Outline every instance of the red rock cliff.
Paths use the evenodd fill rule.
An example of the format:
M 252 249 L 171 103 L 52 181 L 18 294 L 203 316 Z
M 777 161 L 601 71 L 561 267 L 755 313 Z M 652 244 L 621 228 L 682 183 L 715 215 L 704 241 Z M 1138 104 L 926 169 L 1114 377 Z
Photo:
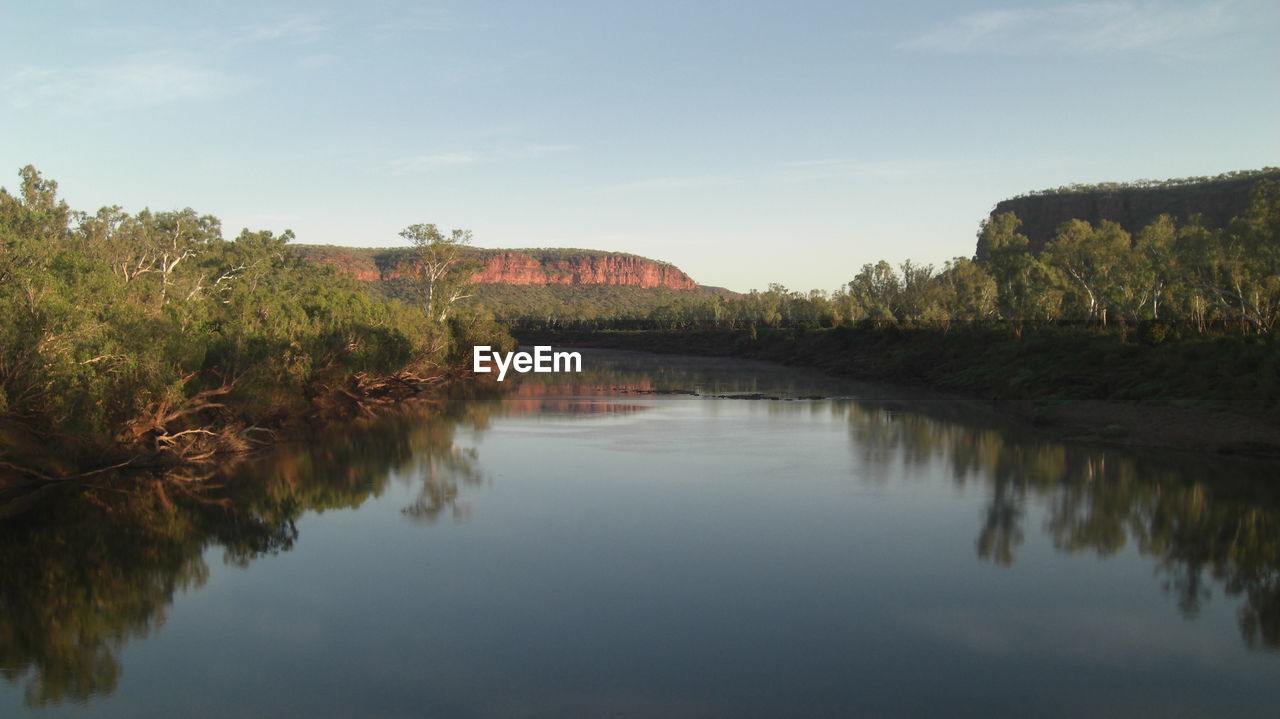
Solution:
M 634 256 L 615 254 L 587 254 L 563 258 L 544 257 L 538 258 L 520 251 L 500 251 L 484 255 L 484 267 L 472 277 L 475 283 L 500 283 L 522 285 L 566 284 L 571 285 L 629 285 L 650 288 L 663 286 L 675 289 L 696 289 L 696 283 L 676 267 Z
M 665 287 L 682 290 L 697 289 L 696 283 L 675 266 L 632 255 L 585 250 L 475 250 L 472 256 L 482 267 L 473 277 L 473 282 L 482 283 L 526 285 L 626 285 L 647 288 Z M 308 261 L 333 264 L 346 273 L 365 282 L 385 281 L 397 278 L 407 249 L 374 249 L 303 245 L 293 245 L 293 251 Z

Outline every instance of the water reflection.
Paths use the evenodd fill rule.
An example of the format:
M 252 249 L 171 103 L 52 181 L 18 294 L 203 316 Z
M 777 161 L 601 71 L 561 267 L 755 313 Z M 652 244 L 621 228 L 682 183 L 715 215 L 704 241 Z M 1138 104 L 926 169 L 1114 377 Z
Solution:
M 1007 429 L 941 419 L 949 404 L 916 403 L 914 412 L 889 411 L 878 402 L 847 402 L 834 405 L 846 415 L 853 444 L 869 462 L 889 462 L 895 458 L 911 466 L 943 461 L 956 485 L 982 481 L 990 493 L 976 542 L 978 557 L 1003 566 L 1012 565 L 1025 538 L 1028 505 L 1032 499 L 1048 509 L 1042 529 L 1059 552 L 1111 555 L 1132 542 L 1142 554 L 1154 557 L 1157 571 L 1184 614 L 1193 618 L 1216 587 L 1228 596 L 1244 598 L 1238 619 L 1242 636 L 1248 647 L 1280 649 L 1280 495 L 1274 463 L 1192 455 L 1122 452 L 1059 444 Z
M 459 486 L 479 483 L 483 478 L 475 451 L 457 447 L 453 436 L 460 425 L 482 431 L 504 404 L 477 398 L 471 401 L 412 404 L 374 422 L 361 422 L 325 434 L 306 446 L 282 447 L 268 457 L 244 463 L 217 480 L 202 482 L 144 475 L 103 477 L 91 483 L 54 485 L 8 502 L 0 531 L 0 670 L 10 683 L 25 682 L 25 702 L 33 707 L 68 700 L 81 702 L 114 691 L 122 671 L 117 655 L 130 640 L 141 638 L 162 625 L 176 592 L 202 587 L 210 573 L 203 556 L 209 547 L 220 547 L 226 564 L 243 567 L 260 557 L 290 550 L 299 537 L 296 521 L 304 512 L 357 508 L 396 477 L 419 486 L 418 499 L 401 511 L 414 521 L 432 522 L 445 513 L 459 515 Z
M 356 424 L 235 469 L 216 481 L 199 483 L 153 477 L 107 477 L 91 484 L 53 485 L 5 505 L 0 530 L 0 670 L 11 684 L 22 684 L 30 707 L 111 694 L 121 677 L 120 651 L 160 627 L 177 593 L 201 588 L 210 576 L 205 550 L 218 547 L 230 565 L 247 566 L 259 557 L 289 551 L 299 540 L 298 520 L 308 511 L 356 509 L 395 482 L 409 483 L 417 493 L 400 511 L 410 521 L 428 524 L 467 515 L 466 489 L 487 482 L 480 452 L 459 439 L 459 430 L 482 433 L 501 416 L 570 416 L 587 421 L 653 410 L 661 402 L 746 402 L 662 394 L 673 389 L 706 393 L 749 392 L 789 398 L 819 394 L 846 399 L 756 402 L 753 406 L 773 417 L 818 416 L 847 425 L 850 451 L 867 467 L 917 467 L 923 482 L 941 465 L 951 484 L 982 488 L 986 504 L 973 529 L 976 555 L 998 566 L 1014 566 L 1029 533 L 1042 531 L 1058 552 L 1106 556 L 1131 546 L 1149 558 L 1177 605 L 1191 619 L 1216 591 L 1240 600 L 1239 633 L 1248 647 L 1280 649 L 1280 496 L 1274 464 L 1100 450 L 1049 442 L 1011 426 L 997 414 L 964 403 L 926 400 L 766 365 L 705 360 L 639 358 L 621 353 L 597 357 L 568 385 L 553 377 L 530 376 L 498 395 L 491 392 L 408 406 L 378 422 Z M 864 481 L 882 481 L 892 473 L 872 470 Z M 1043 515 L 1040 527 L 1027 525 Z

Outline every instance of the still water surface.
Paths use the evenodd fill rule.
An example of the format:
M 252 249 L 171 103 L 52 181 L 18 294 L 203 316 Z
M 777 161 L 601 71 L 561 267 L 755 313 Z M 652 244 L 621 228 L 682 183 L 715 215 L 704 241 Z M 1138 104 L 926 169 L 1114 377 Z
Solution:
M 1271 716 L 1280 702 L 1280 514 L 1275 465 L 1178 454 L 1132 453 L 1053 443 L 966 403 L 925 399 L 763 364 L 598 351 L 584 354 L 584 375 L 529 376 L 511 394 L 421 406 L 244 464 L 224 480 L 195 484 L 130 479 L 39 497 L 1 521 L 0 715 L 45 716 L 448 717 Z M 780 399 L 716 397 L 750 392 Z

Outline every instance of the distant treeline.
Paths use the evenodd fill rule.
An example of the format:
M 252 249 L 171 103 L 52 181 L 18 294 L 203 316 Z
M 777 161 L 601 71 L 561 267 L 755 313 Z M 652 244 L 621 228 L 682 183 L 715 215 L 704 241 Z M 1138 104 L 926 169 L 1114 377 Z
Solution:
M 414 253 L 411 247 L 353 247 L 325 245 L 291 244 L 291 251 L 309 261 L 334 263 L 345 269 L 358 271 L 362 270 L 375 271 L 390 277 L 398 274 L 407 262 L 412 261 Z M 461 249 L 460 255 L 465 259 L 482 263 L 495 255 L 510 254 L 523 254 L 541 263 L 565 262 L 569 263 L 586 262 L 604 257 L 615 258 L 632 258 L 661 267 L 676 268 L 671 263 L 622 252 L 573 248 L 485 248 L 469 246 Z
M 419 307 L 373 297 L 362 284 L 329 267 L 303 262 L 284 248 L 293 234 L 245 230 L 234 240 L 223 240 L 218 219 L 191 210 L 127 213 L 115 205 L 90 214 L 73 210 L 56 196 L 56 184 L 27 166 L 18 192 L 0 191 L 0 469 L 23 469 L 64 475 L 76 469 L 139 456 L 185 460 L 246 446 L 268 437 L 285 422 L 312 411 L 327 398 L 355 402 L 380 379 L 408 372 L 421 379 L 459 362 L 471 343 L 502 345 L 509 340 L 501 329 L 476 313 L 456 315 L 447 322 L 430 319 Z
M 1280 177 L 1280 168 L 1266 167 L 1255 170 L 1244 170 L 1228 172 L 1213 176 L 1201 176 L 1160 180 L 1145 179 L 1128 182 L 1110 182 L 1087 184 L 1074 184 L 1031 192 L 1016 196 L 1013 199 L 1051 195 L 1111 193 L 1134 190 L 1165 189 L 1188 187 L 1201 187 L 1208 185 L 1274 177 Z
M 472 306 L 492 315 L 498 320 L 513 326 L 529 325 L 586 327 L 615 329 L 646 328 L 653 326 L 652 316 L 674 306 L 701 305 L 714 308 L 723 297 L 737 294 L 713 288 L 702 288 L 691 290 L 676 290 L 664 287 L 648 288 L 626 285 L 517 285 L 493 283 L 475 285 Z
M 1160 341 L 1172 326 L 1199 334 L 1214 329 L 1250 333 L 1272 332 L 1280 318 L 1280 183 L 1266 179 L 1254 185 L 1248 210 L 1221 228 L 1208 228 L 1194 217 L 1181 224 L 1164 215 L 1132 235 L 1113 222 L 1067 221 L 1040 253 L 1032 253 L 1013 213 L 998 214 L 982 225 L 979 241 L 981 261 L 958 257 L 941 268 L 905 261 L 896 268 L 886 261 L 864 265 L 848 284 L 835 291 L 793 292 L 778 284 L 735 298 L 706 293 L 672 293 L 640 319 L 633 311 L 593 316 L 588 312 L 555 316 L 536 306 L 493 308 L 496 313 L 519 313 L 510 319 L 521 328 L 712 329 L 848 326 L 864 322 L 942 328 L 971 324 L 1004 324 L 1016 335 L 1028 324 L 1071 324 L 1089 327 L 1143 328 L 1149 340 Z

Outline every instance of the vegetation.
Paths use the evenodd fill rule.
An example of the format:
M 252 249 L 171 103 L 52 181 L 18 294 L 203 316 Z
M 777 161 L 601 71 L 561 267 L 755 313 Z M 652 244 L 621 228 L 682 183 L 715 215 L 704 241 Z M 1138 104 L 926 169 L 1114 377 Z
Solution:
M 398 274 L 403 265 L 416 251 L 411 247 L 347 247 L 327 245 L 292 244 L 290 250 L 307 260 L 318 262 L 328 262 L 359 271 L 374 271 Z M 504 249 L 482 248 L 470 246 L 470 238 L 460 246 L 460 257 L 470 261 L 481 262 L 494 255 L 504 253 L 520 253 L 542 263 L 554 263 L 559 262 L 574 263 L 605 257 L 637 259 L 660 267 L 675 267 L 669 263 L 642 257 L 630 253 L 574 248 L 518 248 Z M 413 242 L 412 237 L 401 235 Z
M 1267 167 L 1256 170 L 1233 171 L 1213 176 L 1203 176 L 1157 180 L 1146 179 L 1129 182 L 1113 182 L 1089 184 L 1075 184 L 1026 193 L 1013 198 L 1069 194 L 1093 194 L 1137 190 L 1182 188 L 1234 182 L 1242 180 L 1270 178 L 1280 180 L 1280 168 Z
M 696 308 L 713 309 L 721 305 L 721 298 L 728 293 L 710 288 L 691 290 L 674 290 L 666 287 L 648 288 L 624 285 L 516 285 L 493 283 L 474 286 L 473 306 L 492 315 L 500 321 L 516 327 L 553 327 L 583 329 L 633 329 L 653 326 L 655 319 L 677 307 L 682 314 L 693 314 Z
M 413 250 L 403 262 L 400 271 L 401 276 L 406 278 L 418 303 L 432 320 L 445 321 L 458 301 L 469 297 L 470 277 L 478 267 L 478 263 L 466 258 L 462 253 L 472 240 L 471 232 L 464 230 L 454 230 L 447 238 L 432 224 L 415 224 L 402 231 L 400 235 L 411 242 Z
M 1249 209 L 1223 229 L 1209 229 L 1194 219 L 1181 225 L 1165 215 L 1132 236 L 1113 222 L 1065 222 L 1040 254 L 1031 253 L 1027 238 L 1018 232 L 1020 221 L 1012 212 L 996 215 L 982 225 L 979 240 L 983 261 L 957 257 L 940 269 L 907 261 L 895 268 L 884 260 L 864 265 L 851 281 L 834 292 L 794 292 L 779 284 L 735 298 L 712 294 L 673 294 L 649 312 L 646 325 L 653 329 L 833 328 L 869 322 L 878 326 L 927 327 L 944 331 L 981 324 L 1005 326 L 1017 337 L 1026 325 L 1066 325 L 1101 331 L 1117 328 L 1125 341 L 1135 329 L 1143 342 L 1156 344 L 1185 334 L 1271 334 L 1280 319 L 1280 183 L 1268 180 L 1255 184 Z M 519 328 L 543 328 L 562 324 L 528 312 L 511 318 Z
M 794 328 L 745 330 L 520 330 L 519 337 L 524 342 L 750 358 L 817 368 L 832 374 L 903 385 L 920 385 L 988 400 L 1035 400 L 1048 409 L 1065 402 L 1084 400 L 1142 400 L 1208 410 L 1230 410 L 1273 421 L 1280 421 L 1280 337 L 1191 336 L 1181 341 L 1153 345 L 1119 341 L 1119 332 L 1081 331 L 1078 327 L 1040 326 L 1016 339 L 1003 326 L 977 325 L 943 331 L 931 327 L 865 324 L 824 329 Z M 1241 437 L 1240 441 L 1206 445 L 1205 449 L 1262 454 L 1280 453 L 1280 446 L 1253 446 Z
M 1113 222 L 1066 221 L 1039 255 L 1032 253 L 1015 215 L 1003 212 L 982 225 L 980 239 L 984 260 L 957 258 L 939 270 L 907 261 L 895 268 L 885 261 L 865 265 L 849 283 L 835 292 L 796 293 L 776 284 L 737 298 L 676 297 L 651 311 L 646 321 L 609 329 L 634 331 L 580 332 L 581 326 L 543 322 L 528 316 L 515 324 L 521 340 L 750 357 L 815 366 L 840 374 L 935 387 L 993 399 L 1068 400 L 1147 400 L 1233 410 L 1273 420 L 1280 419 L 1280 228 L 1280 184 L 1265 179 L 1254 186 L 1249 209 L 1222 229 L 1208 229 L 1194 219 L 1181 225 L 1164 215 L 1132 237 Z M 1274 451 L 1275 447 L 1238 448 L 1242 451 Z
M 655 309 L 677 303 L 701 302 L 738 295 L 722 288 L 704 287 L 689 290 L 618 284 L 560 284 L 557 276 L 570 273 L 553 265 L 582 265 L 604 258 L 630 258 L 661 268 L 674 268 L 669 264 L 625 253 L 565 248 L 486 249 L 471 247 L 468 238 L 459 243 L 455 261 L 473 272 L 480 270 L 487 258 L 499 253 L 520 253 L 541 264 L 549 283 L 520 285 L 497 282 L 478 283 L 467 288 L 466 295 L 456 297 L 459 302 L 483 314 L 492 314 L 497 321 L 510 325 L 585 328 L 631 328 L 649 326 L 649 316 Z M 382 297 L 416 303 L 424 302 L 419 274 L 424 265 L 415 248 L 357 248 L 315 245 L 291 245 L 291 250 L 310 262 L 330 264 L 366 281 L 373 292 Z
M 710 288 L 686 291 L 618 286 L 467 285 L 481 255 L 465 230 L 446 235 L 430 224 L 413 225 L 401 233 L 413 246 L 395 251 L 305 247 L 291 252 L 292 233 L 245 232 L 228 242 L 215 218 L 189 210 L 127 214 L 118 207 L 76 213 L 56 197 L 56 185 L 28 166 L 18 193 L 0 192 L 0 439 L 5 465 L 52 477 L 144 457 L 161 461 L 190 460 L 264 441 L 295 418 L 318 415 L 325 406 L 351 412 L 364 398 L 402 394 L 464 362 L 467 345 L 510 343 L 493 317 L 528 337 L 549 330 L 631 330 L 730 332 L 725 344 L 742 354 L 790 359 L 812 352 L 812 363 L 881 378 L 915 380 L 994 395 L 1185 398 L 1198 386 L 1211 398 L 1254 397 L 1272 414 L 1277 399 L 1275 330 L 1280 319 L 1280 183 L 1267 177 L 1254 183 L 1248 209 L 1221 229 L 1161 216 L 1133 235 L 1112 222 L 1067 221 L 1040 253 L 1034 253 L 1014 214 L 1000 213 L 982 225 L 978 260 L 959 257 L 943 265 L 868 263 L 839 290 L 799 293 L 777 284 L 742 296 Z M 377 293 L 333 267 L 354 257 L 375 270 Z M 585 250 L 529 251 L 543 260 L 575 259 Z M 1075 365 L 1119 361 L 1107 372 Z M 1229 366 L 1236 373 L 1226 378 L 1213 368 Z M 1029 328 L 1038 339 L 1020 344 Z
M 129 214 L 114 206 L 89 213 L 74 211 L 56 196 L 56 185 L 28 165 L 19 192 L 0 191 L 0 466 L 36 477 L 68 476 L 82 469 L 120 463 L 193 461 L 267 440 L 292 420 L 351 405 L 366 397 L 389 396 L 422 386 L 459 363 L 468 344 L 507 345 L 505 333 L 479 313 L 429 314 L 418 306 L 376 298 L 360 283 L 328 267 L 303 262 L 285 248 L 294 235 L 244 230 L 233 240 L 223 240 L 218 219 L 189 209 Z

